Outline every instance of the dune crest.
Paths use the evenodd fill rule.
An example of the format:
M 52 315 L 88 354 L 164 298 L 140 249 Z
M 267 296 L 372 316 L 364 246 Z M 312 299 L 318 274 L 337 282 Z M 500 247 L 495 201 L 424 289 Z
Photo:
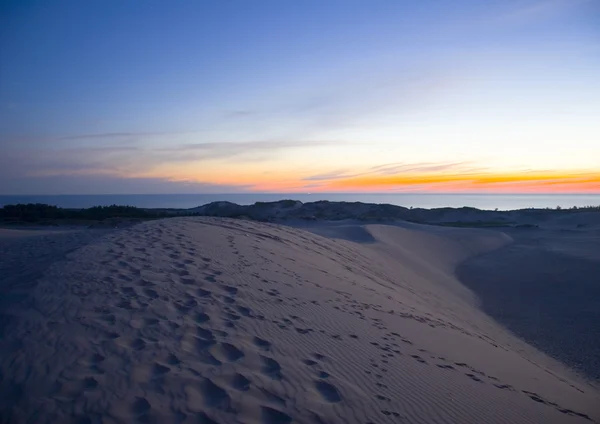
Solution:
M 475 296 L 455 279 L 454 268 L 464 259 L 511 242 L 507 236 L 482 230 L 445 229 L 428 232 L 417 226 L 402 228 L 379 225 L 366 226 L 368 244 L 327 238 L 286 226 L 220 218 L 176 218 L 145 223 L 111 234 L 70 254 L 67 260 L 50 268 L 32 292 L 32 309 L 12 312 L 12 325 L 1 342 L 0 393 L 1 419 L 12 422 L 104 422 L 303 423 L 435 423 L 600 423 L 596 403 L 599 392 L 561 366 L 509 334 L 479 310 Z

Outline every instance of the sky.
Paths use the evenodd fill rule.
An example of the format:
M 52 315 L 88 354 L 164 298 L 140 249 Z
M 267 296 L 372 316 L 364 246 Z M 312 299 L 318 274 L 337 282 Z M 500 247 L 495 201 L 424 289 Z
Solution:
M 455 0 L 451 1 L 259 0 L 85 0 L 0 0 L 0 194 L 232 193 L 253 192 L 387 192 L 600 193 L 600 0 Z

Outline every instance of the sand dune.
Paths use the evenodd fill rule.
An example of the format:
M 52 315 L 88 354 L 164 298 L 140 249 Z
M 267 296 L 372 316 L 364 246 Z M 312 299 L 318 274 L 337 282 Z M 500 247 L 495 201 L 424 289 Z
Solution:
M 363 243 L 328 238 L 286 226 L 217 218 L 177 218 L 144 223 L 103 237 L 70 254 L 67 259 L 49 268 L 30 292 L 31 307 L 8 307 L 4 313 L 11 318 L 0 344 L 0 414 L 4 422 L 56 422 L 347 423 L 600 423 L 597 402 L 600 392 L 563 367 L 505 331 L 478 308 L 479 300 L 455 278 L 454 269 L 465 259 L 510 243 L 508 235 L 483 230 L 435 229 L 408 225 L 404 228 L 379 225 L 344 230 L 345 239 L 360 238 Z
M 595 381 L 600 382 L 600 231 L 591 228 L 568 230 L 562 228 L 558 230 L 545 229 L 527 230 L 507 230 L 513 239 L 512 243 L 499 249 L 469 259 L 461 263 L 457 269 L 457 274 L 463 283 L 477 292 L 484 311 L 520 337 Z

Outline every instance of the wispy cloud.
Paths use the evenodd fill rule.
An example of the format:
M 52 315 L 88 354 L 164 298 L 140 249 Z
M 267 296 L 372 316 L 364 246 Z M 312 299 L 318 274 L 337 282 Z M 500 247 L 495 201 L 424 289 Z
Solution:
M 84 133 L 58 136 L 46 136 L 22 134 L 18 135 L 12 135 L 0 134 L 0 146 L 5 146 L 12 149 L 41 148 L 47 148 L 46 146 L 69 148 L 73 146 L 96 146 L 100 144 L 118 146 L 126 145 L 144 144 L 143 141 L 148 140 L 162 144 L 167 143 L 174 137 L 178 137 L 185 135 L 196 134 L 193 132 L 143 132 L 132 131 L 130 132 Z
M 253 186 L 242 184 L 236 185 L 216 184 L 208 182 L 184 181 L 174 181 L 164 178 L 152 178 L 124 177 L 97 173 L 99 174 L 81 175 L 74 179 L 72 175 L 30 176 L 13 177 L 9 180 L 0 178 L 0 193 L 17 195 L 26 194 L 153 194 L 157 193 L 176 194 L 221 193 L 238 193 L 250 191 Z
M 500 23 L 510 24 L 525 23 L 542 19 L 546 19 L 564 12 L 566 10 L 575 8 L 581 5 L 595 0 L 539 0 L 528 2 L 524 5 L 515 8 L 503 14 L 497 16 L 496 21 Z
M 374 175 L 390 176 L 402 174 L 429 174 L 449 172 L 460 172 L 464 174 L 471 172 L 480 172 L 483 168 L 475 167 L 468 162 L 438 163 L 413 163 L 395 162 L 373 166 L 365 170 L 357 172 L 353 172 L 347 169 L 342 169 L 325 172 L 303 178 L 304 181 L 328 181 L 348 179 L 365 176 Z
M 166 160 L 177 161 L 189 161 L 219 159 L 230 159 L 242 157 L 249 160 L 253 159 L 260 160 L 271 158 L 278 153 L 288 150 L 302 148 L 316 148 L 325 146 L 341 144 L 339 141 L 331 140 L 299 140 L 289 141 L 265 140 L 263 141 L 239 142 L 222 142 L 196 143 L 182 144 L 172 147 L 158 148 L 151 151 L 151 153 L 159 155 Z
M 405 173 L 414 173 L 418 174 L 457 171 L 465 172 L 467 169 L 472 170 L 478 169 L 476 168 L 468 167 L 469 162 L 437 163 L 394 163 L 376 166 L 371 168 L 373 174 L 374 173 L 384 175 L 393 175 Z
M 3 151 L 3 155 L 0 159 L 0 177 L 68 175 L 78 176 L 99 174 L 116 176 L 147 175 L 160 166 L 208 161 L 237 161 L 241 163 L 255 162 L 272 159 L 289 150 L 304 148 L 314 148 L 335 144 L 335 141 L 301 140 L 291 141 L 259 140 L 254 142 L 192 143 L 167 147 L 161 146 L 123 144 L 114 146 L 82 145 L 75 147 L 63 147 L 50 144 L 42 149 L 28 148 L 14 148 Z
M 133 137 L 147 137 L 164 136 L 186 134 L 190 134 L 187 132 L 109 132 L 105 133 L 79 134 L 74 135 L 64 136 L 53 138 L 53 140 L 63 141 L 82 140 L 113 139 L 119 139 Z
M 527 170 L 504 172 L 497 170 L 472 168 L 468 172 L 455 167 L 449 163 L 448 171 L 440 172 L 433 172 L 434 167 L 413 167 L 413 169 L 430 170 L 429 172 L 398 172 L 393 174 L 377 172 L 388 168 L 377 166 L 375 172 L 363 176 L 331 180 L 321 188 L 325 191 L 366 191 L 393 190 L 402 191 L 413 190 L 438 191 L 505 192 L 512 190 L 516 192 L 533 192 L 537 190 L 541 192 L 557 191 L 572 192 L 579 190 L 588 192 L 597 191 L 600 186 L 600 175 L 597 170 L 568 172 L 550 171 L 535 171 Z M 438 168 L 443 169 L 443 164 Z
M 306 181 L 316 181 L 331 180 L 344 178 L 348 178 L 357 175 L 349 172 L 351 171 L 347 169 L 341 169 L 305 177 L 301 180 Z

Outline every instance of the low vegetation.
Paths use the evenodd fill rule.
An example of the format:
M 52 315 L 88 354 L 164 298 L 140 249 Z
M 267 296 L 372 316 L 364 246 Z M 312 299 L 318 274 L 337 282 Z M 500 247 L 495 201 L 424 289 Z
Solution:
M 479 212 L 482 219 L 473 219 L 469 221 L 444 221 L 444 214 L 453 210 L 450 208 L 428 209 L 409 209 L 398 206 L 340 202 L 330 202 L 322 201 L 304 204 L 293 200 L 283 200 L 278 202 L 258 202 L 254 205 L 242 206 L 227 202 L 216 202 L 193 209 L 147 209 L 124 205 L 98 206 L 82 209 L 69 209 L 46 204 L 24 204 L 6 205 L 0 209 L 0 223 L 5 225 L 16 224 L 59 225 L 84 225 L 119 226 L 124 222 L 134 222 L 176 216 L 215 216 L 266 221 L 281 219 L 329 220 L 354 219 L 369 221 L 404 220 L 417 223 L 432 223 L 436 225 L 458 227 L 503 227 L 534 228 L 536 226 L 498 219 L 492 211 L 479 211 L 473 208 L 460 208 L 472 212 Z M 527 209 L 520 211 L 528 215 L 540 216 L 549 213 L 562 213 L 596 212 L 600 211 L 600 206 L 547 209 Z
M 561 206 L 557 206 L 554 210 L 561 211 L 579 211 L 596 212 L 600 211 L 600 206 L 584 206 L 582 207 L 574 206 L 570 208 L 562 208 Z M 546 210 L 552 210 L 552 208 L 546 208 Z
M 141 220 L 161 218 L 170 215 L 163 211 L 156 211 L 129 206 L 121 206 L 117 205 L 105 206 L 99 206 L 83 209 L 71 209 L 61 208 L 56 206 L 37 203 L 39 204 L 26 204 L 6 205 L 0 209 L 0 221 L 7 223 L 29 223 L 52 224 L 59 222 L 71 221 L 74 223 L 81 221 L 87 222 L 91 221 L 94 222 L 120 218 Z

